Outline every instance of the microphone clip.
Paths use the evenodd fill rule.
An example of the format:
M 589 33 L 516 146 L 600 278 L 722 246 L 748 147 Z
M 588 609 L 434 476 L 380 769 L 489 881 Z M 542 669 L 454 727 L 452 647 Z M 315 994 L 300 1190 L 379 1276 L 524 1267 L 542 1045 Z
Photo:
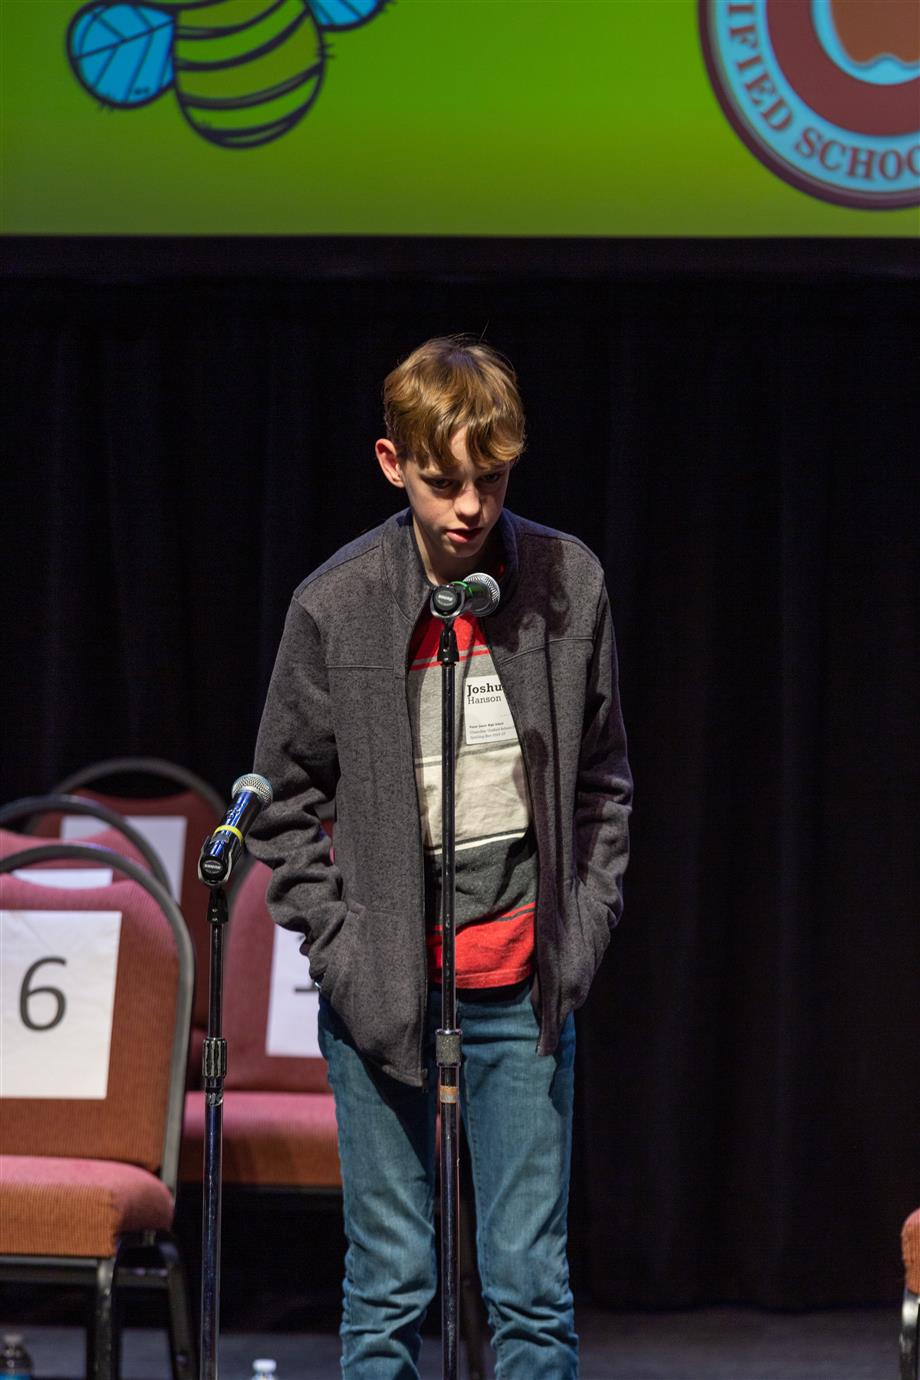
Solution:
M 432 592 L 429 603 L 430 611 L 433 616 L 447 620 L 467 612 L 476 617 L 482 617 L 494 612 L 500 602 L 501 594 L 498 582 L 489 574 L 476 572 L 463 579 L 439 586 Z
M 431 615 L 444 620 L 453 619 L 461 613 L 468 602 L 462 586 L 458 582 L 439 586 L 431 593 L 429 604 Z

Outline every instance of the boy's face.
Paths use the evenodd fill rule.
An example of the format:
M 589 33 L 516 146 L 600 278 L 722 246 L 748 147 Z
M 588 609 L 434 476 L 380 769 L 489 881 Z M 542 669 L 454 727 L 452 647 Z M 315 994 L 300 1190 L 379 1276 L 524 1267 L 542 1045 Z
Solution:
M 447 583 L 488 565 L 494 543 L 490 538 L 503 507 L 510 470 L 508 464 L 497 464 L 493 470 L 476 470 L 466 449 L 465 427 L 452 437 L 451 450 L 458 463 L 447 472 L 432 463 L 421 466 L 413 459 L 398 461 L 393 443 L 386 439 L 376 442 L 377 458 L 388 481 L 404 489 L 411 507 L 418 544 L 428 578 L 435 584 Z

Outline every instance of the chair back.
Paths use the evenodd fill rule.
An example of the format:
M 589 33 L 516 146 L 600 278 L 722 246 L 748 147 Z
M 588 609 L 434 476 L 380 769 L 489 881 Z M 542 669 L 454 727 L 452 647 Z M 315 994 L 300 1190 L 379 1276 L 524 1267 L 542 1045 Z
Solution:
M 225 1086 L 229 1089 L 288 1092 L 330 1092 L 325 1063 L 314 1044 L 318 994 L 310 982 L 307 959 L 298 952 L 298 937 L 279 929 L 270 918 L 265 899 L 271 868 L 253 859 L 231 899 L 225 957 L 223 1026 L 229 1049 L 228 1071 Z M 316 1053 L 295 1053 L 289 1051 L 312 1048 Z
M 81 838 L 81 842 L 109 849 L 143 865 L 169 891 L 169 881 L 161 859 L 147 839 L 122 816 L 99 802 L 71 795 L 49 795 L 23 798 L 0 807 L 0 856 L 46 842 L 48 837 L 30 831 L 44 820 L 51 837 L 58 832 L 63 815 L 84 815 L 94 822 L 93 832 Z M 16 833 L 9 828 L 14 823 L 29 828 L 30 832 Z M 47 866 L 62 866 L 52 863 Z
M 0 1118 L 0 1153 L 122 1161 L 157 1174 L 175 1192 L 194 973 L 193 947 L 180 911 L 165 889 L 136 863 L 107 849 L 52 841 L 0 858 L 0 900 L 5 928 L 4 1047 L 20 1051 L 19 1064 L 8 1064 Z M 52 888 L 11 874 L 49 862 L 103 866 L 113 871 L 112 884 L 98 887 Z M 75 1085 L 87 1069 L 99 1070 L 98 1083 L 75 1094 L 55 1060 L 78 1057 L 82 1061 L 73 1076 Z M 89 986 L 107 972 L 113 976 L 110 986 L 89 992 Z
M 130 819 L 142 831 L 146 821 L 176 820 L 183 822 L 181 855 L 175 865 L 177 875 L 172 889 L 190 931 L 195 950 L 198 976 L 194 998 L 193 1024 L 201 1030 L 206 1029 L 208 1002 L 207 980 L 210 940 L 207 918 L 207 895 L 197 876 L 197 866 L 202 844 L 223 817 L 226 805 L 207 782 L 186 768 L 159 758 L 125 757 L 104 760 L 86 767 L 66 778 L 56 789 L 93 800 Z M 127 794 L 138 780 L 161 784 L 168 789 L 166 794 Z M 125 793 L 116 793 L 118 777 L 126 780 Z

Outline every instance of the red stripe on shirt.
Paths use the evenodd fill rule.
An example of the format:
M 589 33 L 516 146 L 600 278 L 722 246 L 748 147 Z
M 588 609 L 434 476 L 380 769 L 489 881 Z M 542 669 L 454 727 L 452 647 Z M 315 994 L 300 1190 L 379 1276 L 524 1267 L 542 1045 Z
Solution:
M 417 661 L 426 666 L 437 662 L 440 637 L 443 621 L 431 615 L 421 617 L 414 631 L 409 648 L 409 663 L 413 670 Z M 488 651 L 479 621 L 475 616 L 461 613 L 455 620 L 454 625 L 459 653 L 462 659 L 474 652 Z
M 506 915 L 466 923 L 456 933 L 456 984 L 462 987 L 494 987 L 514 984 L 530 976 L 533 971 L 535 903 L 531 902 L 516 908 Z M 426 936 L 430 981 L 442 982 L 442 959 L 441 930 L 439 926 Z

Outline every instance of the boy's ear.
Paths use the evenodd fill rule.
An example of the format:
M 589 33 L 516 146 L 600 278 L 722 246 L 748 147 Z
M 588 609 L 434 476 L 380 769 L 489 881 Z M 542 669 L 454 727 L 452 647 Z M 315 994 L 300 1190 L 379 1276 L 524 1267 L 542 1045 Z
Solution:
M 375 453 L 383 473 L 389 482 L 397 487 L 404 488 L 405 484 L 401 465 L 398 459 L 396 449 L 393 443 L 387 437 L 375 441 Z

